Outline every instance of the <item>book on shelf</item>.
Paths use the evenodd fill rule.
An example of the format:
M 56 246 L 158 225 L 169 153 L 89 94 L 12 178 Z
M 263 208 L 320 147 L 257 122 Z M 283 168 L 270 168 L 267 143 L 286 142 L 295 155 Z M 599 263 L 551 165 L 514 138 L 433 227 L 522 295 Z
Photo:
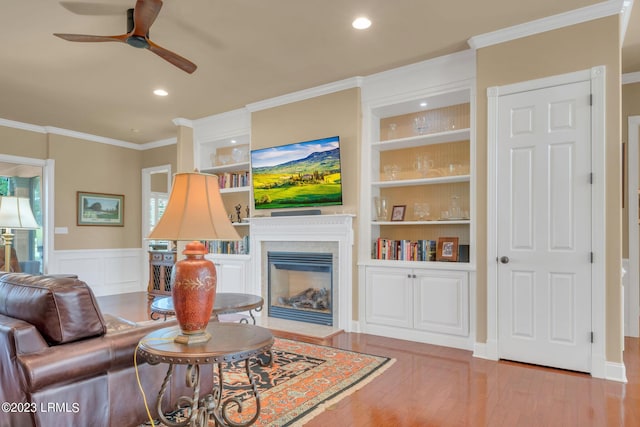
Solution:
M 423 261 L 436 261 L 436 255 L 437 241 L 433 240 L 398 240 L 379 238 L 374 242 L 373 259 L 388 260 Z
M 249 254 L 249 236 L 244 236 L 241 240 L 233 241 L 209 241 L 205 242 L 205 246 L 210 254 Z
M 245 187 L 250 184 L 249 177 L 249 171 L 241 171 L 239 172 L 227 172 L 218 174 L 218 183 L 220 188 L 223 189 L 228 188 Z

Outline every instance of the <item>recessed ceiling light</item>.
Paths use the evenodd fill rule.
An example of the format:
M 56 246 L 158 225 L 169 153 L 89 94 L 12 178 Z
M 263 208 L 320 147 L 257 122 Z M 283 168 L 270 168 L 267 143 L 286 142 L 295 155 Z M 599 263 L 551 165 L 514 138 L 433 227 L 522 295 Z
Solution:
M 420 103 L 420 107 L 425 107 L 429 104 L 428 103 L 423 101 L 423 102 Z
M 352 23 L 353 28 L 360 30 L 362 30 L 366 29 L 370 27 L 372 23 L 371 22 L 368 18 L 364 17 L 357 17 Z
M 157 89 L 152 92 L 155 94 L 155 95 L 163 97 L 168 95 L 168 92 L 166 90 L 162 89 Z
M 231 140 L 230 141 L 231 144 L 235 144 L 238 142 L 234 139 L 233 139 Z

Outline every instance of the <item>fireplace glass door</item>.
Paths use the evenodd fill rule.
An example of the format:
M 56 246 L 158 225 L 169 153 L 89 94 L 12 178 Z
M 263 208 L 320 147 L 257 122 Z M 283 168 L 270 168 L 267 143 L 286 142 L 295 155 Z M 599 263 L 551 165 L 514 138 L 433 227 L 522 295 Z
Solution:
M 268 304 L 269 316 L 285 319 L 332 326 L 333 322 L 332 297 L 333 281 L 333 255 L 329 253 L 270 252 L 267 253 L 268 270 Z

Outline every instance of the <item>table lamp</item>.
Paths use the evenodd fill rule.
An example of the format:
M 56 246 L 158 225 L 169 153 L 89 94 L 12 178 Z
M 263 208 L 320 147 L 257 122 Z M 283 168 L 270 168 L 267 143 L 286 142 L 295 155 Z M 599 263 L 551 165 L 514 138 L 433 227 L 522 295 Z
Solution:
M 171 285 L 174 308 L 181 333 L 176 336 L 175 342 L 190 344 L 205 342 L 211 338 L 206 330 L 214 304 L 217 282 L 215 265 L 203 257 L 207 252 L 201 241 L 216 240 L 239 240 L 240 238 L 228 217 L 220 194 L 217 175 L 195 173 L 179 173 L 174 176 L 172 189 L 164 214 L 147 238 L 154 240 L 189 241 L 183 252 L 186 258 L 175 263 L 171 276 Z
M 31 209 L 29 199 L 10 196 L 2 196 L 0 199 L 0 228 L 4 228 L 5 232 L 2 235 L 5 247 L 5 263 L 4 265 L 6 273 L 11 271 L 10 263 L 11 261 L 11 248 L 14 236 L 11 230 L 18 229 L 35 229 L 39 228 Z

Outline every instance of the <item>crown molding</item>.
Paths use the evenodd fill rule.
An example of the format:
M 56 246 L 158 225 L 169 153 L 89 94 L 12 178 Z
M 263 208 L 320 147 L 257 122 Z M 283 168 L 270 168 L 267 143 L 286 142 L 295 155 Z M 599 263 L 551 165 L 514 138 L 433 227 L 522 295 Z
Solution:
M 45 128 L 41 126 L 35 125 L 30 124 L 16 121 L 0 118 L 0 126 L 29 131 L 39 133 L 46 134 L 47 132 Z
M 468 41 L 469 46 L 473 49 L 478 49 L 537 34 L 617 14 L 622 14 L 629 15 L 634 0 L 608 0 L 603 2 L 566 12 L 491 32 L 471 37 Z M 623 38 L 626 25 L 621 25 L 621 38 Z M 626 21 L 623 16 L 623 23 Z
M 177 137 L 171 137 L 173 138 L 168 138 L 163 140 L 159 140 L 139 145 L 141 146 L 140 150 L 145 150 L 163 147 L 166 146 L 173 145 L 177 144 Z
M 621 80 L 622 85 L 635 83 L 639 83 L 640 81 L 640 72 L 634 72 L 632 73 L 627 73 L 622 75 Z
M 305 100 L 353 88 L 362 86 L 363 77 L 353 77 L 347 79 L 295 92 L 265 100 L 249 104 L 245 107 L 251 113 L 288 104 Z
M 60 135 L 105 144 L 136 150 L 141 150 L 140 145 L 125 141 L 84 133 L 56 127 L 45 126 L 46 133 Z
M 171 138 L 163 140 L 155 141 L 143 144 L 137 144 L 125 141 L 95 135 L 51 126 L 40 126 L 12 120 L 0 118 L 0 126 L 44 134 L 52 134 L 70 137 L 98 143 L 106 144 L 139 151 L 175 144 L 177 143 L 177 138 Z
M 176 118 L 171 121 L 177 126 L 182 126 L 186 127 L 193 128 L 193 121 L 188 119 L 182 118 Z

